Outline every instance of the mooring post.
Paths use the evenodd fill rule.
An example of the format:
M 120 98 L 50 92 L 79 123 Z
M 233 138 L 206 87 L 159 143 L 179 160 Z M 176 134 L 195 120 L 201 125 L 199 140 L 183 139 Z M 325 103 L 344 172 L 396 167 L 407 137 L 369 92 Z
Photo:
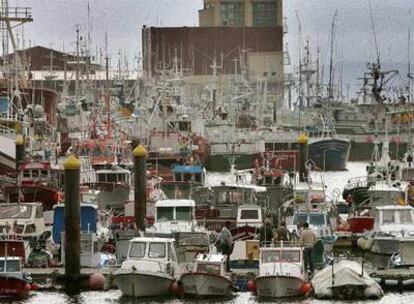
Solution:
M 303 133 L 298 137 L 299 151 L 299 180 L 302 182 L 306 181 L 308 173 L 306 166 L 306 164 L 308 156 L 308 139 L 307 134 Z
M 24 161 L 25 157 L 25 141 L 23 135 L 19 134 L 16 136 L 15 145 L 15 156 L 16 172 L 18 175 L 18 171 L 20 166 Z
M 81 162 L 72 154 L 64 163 L 65 174 L 64 175 L 64 200 L 65 206 L 64 210 L 65 226 L 64 252 L 65 254 L 65 288 L 67 291 L 74 292 L 79 291 L 81 287 L 80 278 L 80 170 Z
M 134 158 L 134 200 L 135 222 L 136 226 L 139 230 L 144 231 L 145 229 L 146 203 L 146 184 L 147 180 L 146 169 L 146 162 L 148 153 L 143 145 L 139 145 L 133 150 Z

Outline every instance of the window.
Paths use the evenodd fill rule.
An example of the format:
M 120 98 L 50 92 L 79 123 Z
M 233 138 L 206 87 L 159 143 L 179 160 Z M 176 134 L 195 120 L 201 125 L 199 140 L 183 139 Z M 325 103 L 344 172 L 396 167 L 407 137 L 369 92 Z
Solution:
M 243 3 L 228 2 L 224 1 L 222 3 L 221 1 L 220 13 L 221 21 L 223 26 L 242 26 L 244 23 L 244 7 Z
M 35 218 L 43 218 L 43 211 L 41 206 L 36 206 L 35 213 Z
M 177 207 L 176 210 L 176 220 L 192 220 L 192 208 L 190 207 Z
M 277 4 L 274 2 L 256 2 L 254 3 L 253 4 L 253 26 L 276 26 L 277 24 Z
M 0 219 L 9 219 L 26 218 L 30 218 L 32 212 L 32 208 L 31 206 L 19 205 L 4 205 L 0 207 Z
M 410 210 L 401 210 L 400 213 L 400 223 L 403 224 L 412 224 L 413 222 L 411 212 Z
M 259 213 L 257 209 L 253 209 L 255 210 L 241 210 L 241 218 L 242 220 L 251 219 L 258 219 L 259 217 Z
M 383 212 L 383 216 L 382 223 L 385 224 L 391 224 L 395 223 L 395 218 L 394 211 L 392 210 L 384 210 Z
M 1 260 L 0 263 L 0 272 L 4 272 L 4 260 Z
M 6 267 L 6 272 L 19 272 L 20 270 L 20 261 L 16 260 L 7 260 Z
M 310 225 L 318 226 L 322 226 L 326 224 L 325 222 L 325 218 L 324 214 L 310 214 Z
M 204 264 L 198 264 L 197 267 L 197 272 L 203 273 L 216 274 L 220 274 L 220 265 L 218 264 L 206 264 L 202 263 Z
M 169 221 L 174 220 L 174 208 L 172 207 L 158 207 L 157 210 L 157 220 L 160 221 Z
M 302 224 L 306 222 L 307 222 L 308 217 L 307 214 L 295 214 L 293 224 L 295 225 Z
M 265 263 L 272 263 L 279 262 L 280 260 L 280 252 L 278 251 L 263 251 L 262 254 L 262 262 Z
M 130 248 L 129 256 L 133 258 L 143 258 L 145 255 L 146 243 L 140 242 L 133 242 Z
M 165 258 L 166 256 L 166 248 L 165 243 L 151 243 L 149 247 L 149 258 Z
M 298 251 L 282 251 L 282 259 L 283 261 L 292 262 L 300 262 L 300 252 Z

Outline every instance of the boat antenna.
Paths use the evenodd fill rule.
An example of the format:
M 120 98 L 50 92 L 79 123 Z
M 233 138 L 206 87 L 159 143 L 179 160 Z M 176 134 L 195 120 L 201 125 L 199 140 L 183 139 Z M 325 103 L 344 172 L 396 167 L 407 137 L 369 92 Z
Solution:
M 368 0 L 369 7 L 370 11 L 370 16 L 371 24 L 373 32 L 375 48 L 376 49 L 377 61 L 378 66 L 380 66 L 380 51 L 378 45 L 376 30 L 375 25 L 373 13 L 371 1 L 372 0 Z
M 408 101 L 410 104 L 411 100 L 411 91 L 413 75 L 411 73 L 411 26 L 409 22 L 408 37 L 408 69 L 407 73 L 408 81 Z M 409 20 L 411 20 L 411 10 L 409 10 Z
M 335 22 L 338 14 L 338 10 L 336 10 L 333 17 L 331 29 L 331 36 L 330 55 L 330 66 L 329 83 L 328 92 L 329 96 L 328 96 L 332 101 L 333 97 L 333 87 L 334 69 L 333 64 L 334 46 L 334 42 L 335 36 L 334 38 L 335 30 Z

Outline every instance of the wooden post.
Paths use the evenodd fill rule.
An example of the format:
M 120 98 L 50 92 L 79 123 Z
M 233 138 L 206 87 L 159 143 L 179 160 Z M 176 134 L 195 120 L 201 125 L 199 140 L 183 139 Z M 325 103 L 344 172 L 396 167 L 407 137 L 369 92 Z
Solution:
M 19 170 L 20 165 L 24 162 L 25 156 L 25 141 L 23 135 L 19 134 L 16 136 L 15 145 L 15 157 L 16 169 L 17 175 Z
M 145 230 L 146 203 L 146 183 L 147 179 L 146 172 L 146 160 L 148 155 L 147 151 L 143 145 L 139 145 L 133 150 L 134 158 L 134 199 L 135 223 L 137 228 L 141 230 Z
M 65 170 L 64 179 L 65 186 L 64 199 L 65 206 L 64 210 L 65 230 L 65 240 L 64 244 L 65 260 L 65 289 L 71 292 L 75 292 L 80 290 L 80 170 L 81 162 L 73 154 L 63 164 Z
M 298 137 L 299 151 L 299 178 L 300 182 L 302 182 L 306 181 L 308 173 L 307 171 L 306 164 L 308 156 L 308 138 L 305 133 L 303 133 Z

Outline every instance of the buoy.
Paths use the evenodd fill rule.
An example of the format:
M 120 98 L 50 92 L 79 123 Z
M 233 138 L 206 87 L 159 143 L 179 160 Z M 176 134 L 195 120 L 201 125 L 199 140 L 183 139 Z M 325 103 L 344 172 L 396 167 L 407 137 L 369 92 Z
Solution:
M 303 295 L 307 295 L 311 292 L 312 288 L 312 284 L 309 282 L 307 282 L 303 284 L 300 289 L 300 293 Z
M 363 238 L 358 238 L 357 242 L 357 246 L 363 250 L 366 250 L 366 240 Z
M 255 281 L 252 279 L 251 279 L 247 282 L 247 286 L 246 286 L 248 291 L 252 292 L 256 292 L 256 290 Z
M 31 288 L 30 284 L 26 283 L 25 286 L 25 291 L 30 291 L 31 289 Z
M 38 290 L 39 288 L 39 287 L 36 283 L 32 283 L 30 286 L 30 289 L 34 291 Z
M 180 282 L 175 281 L 171 283 L 170 288 L 170 292 L 175 295 L 178 295 L 182 293 L 183 292 L 183 288 L 182 287 L 181 282 Z
M 88 284 L 89 282 L 89 288 L 93 290 L 101 290 L 104 288 L 105 282 L 106 280 L 104 275 L 100 273 L 94 273 L 89 276 Z

